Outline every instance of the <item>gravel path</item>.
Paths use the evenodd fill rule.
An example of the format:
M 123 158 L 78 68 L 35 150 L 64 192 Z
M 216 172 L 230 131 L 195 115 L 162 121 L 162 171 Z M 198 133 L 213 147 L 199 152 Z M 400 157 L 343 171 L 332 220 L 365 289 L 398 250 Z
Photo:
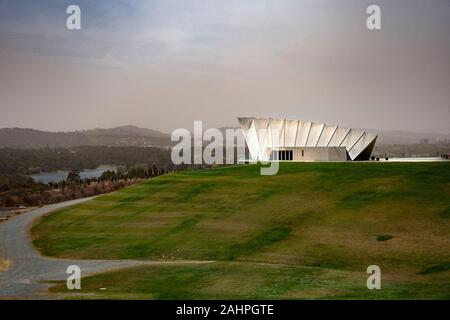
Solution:
M 58 298 L 49 294 L 48 289 L 52 284 L 47 281 L 66 280 L 68 276 L 65 272 L 69 265 L 78 265 L 81 269 L 81 276 L 84 276 L 105 271 L 139 265 L 160 264 L 205 263 L 205 261 L 191 261 L 159 262 L 132 260 L 77 260 L 52 258 L 41 256 L 37 250 L 32 246 L 28 231 L 32 222 L 36 219 L 54 210 L 89 200 L 93 198 L 84 198 L 50 205 L 39 208 L 17 216 L 7 221 L 0 224 L 0 252 L 4 258 L 11 261 L 11 266 L 6 272 L 0 272 L 0 299 L 23 298 L 35 299 Z

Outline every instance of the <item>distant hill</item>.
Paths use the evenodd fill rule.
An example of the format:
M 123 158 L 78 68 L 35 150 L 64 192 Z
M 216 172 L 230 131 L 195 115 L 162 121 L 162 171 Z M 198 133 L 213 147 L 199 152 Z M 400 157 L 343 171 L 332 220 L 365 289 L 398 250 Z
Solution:
M 423 133 L 402 131 L 378 131 L 378 137 L 377 144 L 380 145 L 409 144 L 434 143 L 450 143 L 450 134 L 427 133 Z
M 141 128 L 129 125 L 107 129 L 94 129 L 82 131 L 62 132 L 51 132 L 32 129 L 20 128 L 6 128 L 0 129 L 0 147 L 23 148 L 61 147 L 66 147 L 86 145 L 123 146 L 160 146 L 165 147 L 173 144 L 170 140 L 170 135 L 165 133 L 150 129 Z
M 136 136 L 148 137 L 169 138 L 170 140 L 170 135 L 153 129 L 142 128 L 135 126 L 129 125 L 125 125 L 127 126 L 123 126 L 107 129 L 98 128 L 85 131 L 85 133 L 92 135 L 115 135 Z
M 0 147 L 23 148 L 62 147 L 68 147 L 86 145 L 125 146 L 150 146 L 167 147 L 176 144 L 170 141 L 170 134 L 164 133 L 160 131 L 129 125 L 106 129 L 98 128 L 80 131 L 62 132 L 52 132 L 23 128 L 6 128 L 0 129 Z M 446 143 L 450 143 L 450 134 L 426 133 L 399 131 L 377 131 L 378 135 L 377 146 L 394 145 L 423 144 Z M 223 127 L 218 129 L 224 134 L 226 129 L 233 129 L 233 127 Z M 372 131 L 377 130 L 365 129 Z

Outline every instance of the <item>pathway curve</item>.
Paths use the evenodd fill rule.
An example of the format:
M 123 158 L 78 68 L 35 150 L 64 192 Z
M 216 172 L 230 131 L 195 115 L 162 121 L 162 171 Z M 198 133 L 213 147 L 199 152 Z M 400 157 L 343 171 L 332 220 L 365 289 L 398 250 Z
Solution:
M 6 272 L 0 272 L 0 299 L 19 298 L 28 298 L 35 299 L 52 298 L 47 289 L 52 285 L 49 281 L 62 280 L 66 280 L 68 276 L 65 272 L 69 265 L 78 265 L 81 269 L 82 277 L 90 274 L 139 265 L 162 264 L 201 263 L 208 263 L 208 261 L 186 261 L 162 262 L 143 260 L 87 260 L 65 259 L 53 258 L 41 256 L 39 252 L 32 246 L 29 234 L 29 228 L 34 220 L 48 213 L 57 209 L 87 201 L 93 198 L 84 198 L 45 206 L 14 217 L 6 222 L 0 223 L 0 253 L 3 257 L 11 262 L 11 266 Z

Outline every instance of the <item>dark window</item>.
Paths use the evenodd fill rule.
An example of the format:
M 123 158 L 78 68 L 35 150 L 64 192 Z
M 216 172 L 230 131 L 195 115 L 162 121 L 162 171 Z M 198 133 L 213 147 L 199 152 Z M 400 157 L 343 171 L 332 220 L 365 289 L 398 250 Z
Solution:
M 293 150 L 282 150 L 278 151 L 278 160 L 291 161 L 293 160 Z
M 302 158 L 304 155 L 304 150 L 302 150 Z

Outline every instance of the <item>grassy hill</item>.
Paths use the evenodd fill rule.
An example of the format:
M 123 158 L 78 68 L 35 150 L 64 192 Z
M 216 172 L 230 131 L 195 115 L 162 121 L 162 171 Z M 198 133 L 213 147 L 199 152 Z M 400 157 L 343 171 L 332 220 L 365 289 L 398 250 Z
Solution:
M 277 176 L 259 176 L 259 166 L 252 165 L 170 174 L 146 182 L 46 216 L 32 230 L 35 245 L 46 255 L 73 258 L 184 260 L 213 260 L 218 262 L 205 265 L 149 266 L 108 273 L 83 279 L 83 292 L 95 293 L 93 297 L 172 298 L 450 298 L 450 163 L 289 163 L 281 166 Z M 381 266 L 383 290 L 371 291 L 366 289 L 366 267 L 373 264 Z M 53 290 L 65 291 L 62 285 Z M 106 291 L 97 291 L 101 287 L 107 287 Z

